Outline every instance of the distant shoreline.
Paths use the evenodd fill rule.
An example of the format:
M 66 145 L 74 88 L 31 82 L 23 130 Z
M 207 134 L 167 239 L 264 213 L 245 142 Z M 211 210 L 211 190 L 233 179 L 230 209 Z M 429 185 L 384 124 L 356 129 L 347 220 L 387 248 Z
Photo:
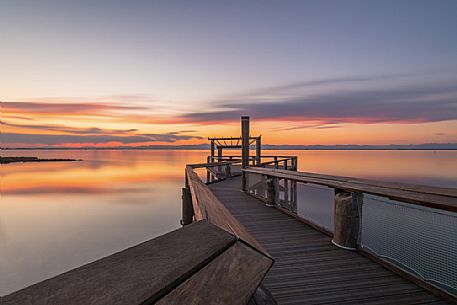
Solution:
M 457 148 L 263 148 L 264 151 L 275 150 L 305 151 L 457 151 Z M 117 150 L 121 151 L 130 150 L 146 151 L 175 150 L 195 150 L 193 151 L 202 150 L 210 150 L 203 148 L 173 148 L 168 148 L 103 148 L 16 148 L 0 149 L 6 151 L 20 151 L 29 150 L 52 151 L 75 151 L 73 150 L 82 151 L 110 151 Z M 79 161 L 77 160 L 70 160 L 73 161 Z
M 4 164 L 17 163 L 22 162 L 20 163 L 27 162 L 62 162 L 77 161 L 81 161 L 83 160 L 71 159 L 56 159 L 58 158 L 52 159 L 43 159 L 36 157 L 0 157 L 0 164 Z
M 262 145 L 262 150 L 457 150 L 457 143 L 426 143 L 422 144 L 415 144 L 405 145 L 399 144 L 377 145 L 361 145 L 355 144 L 333 145 L 278 145 L 266 144 Z M 0 148 L 0 150 L 210 150 L 210 145 L 205 143 L 200 144 L 190 145 L 158 145 L 138 146 L 134 147 L 128 146 L 106 147 L 77 147 L 73 148 L 65 147 L 32 147 L 10 148 Z M 253 145 L 250 149 L 254 149 Z

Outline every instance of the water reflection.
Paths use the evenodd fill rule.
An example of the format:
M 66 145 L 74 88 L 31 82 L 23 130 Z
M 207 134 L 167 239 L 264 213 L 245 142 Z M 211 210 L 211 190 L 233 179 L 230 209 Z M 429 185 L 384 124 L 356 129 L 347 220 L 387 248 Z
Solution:
M 457 151 L 287 151 L 290 154 L 299 156 L 298 166 L 300 171 L 316 172 L 321 173 L 344 176 L 348 176 L 381 180 L 430 185 L 445 187 L 457 187 Z
M 184 181 L 184 164 L 189 163 L 200 163 L 206 160 L 207 151 L 1 151 L 2 155 L 36 156 L 46 158 L 68 158 L 83 159 L 83 162 L 21 163 L 0 166 L 0 295 L 5 294 L 162 234 L 179 227 L 181 191 Z M 298 155 L 299 169 L 304 171 L 455 187 L 457 186 L 457 152 L 353 151 L 267 151 L 268 155 Z
M 0 237 L 0 295 L 5 294 L 86 263 L 165 233 L 179 227 L 180 211 L 180 190 L 183 184 L 184 166 L 186 162 L 199 162 L 204 159 L 206 152 L 158 151 L 151 152 L 135 151 L 49 151 L 24 151 L 19 153 L 8 151 L 1 154 L 44 157 L 49 158 L 58 157 L 81 158 L 83 162 L 29 163 L 16 163 L 1 166 Z

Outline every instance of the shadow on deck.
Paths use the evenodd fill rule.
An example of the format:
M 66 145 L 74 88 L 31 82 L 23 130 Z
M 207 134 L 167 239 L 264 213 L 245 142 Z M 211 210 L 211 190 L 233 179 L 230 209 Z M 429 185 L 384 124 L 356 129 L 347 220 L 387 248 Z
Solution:
M 271 292 L 279 304 L 436 304 L 450 304 L 431 293 L 393 273 L 365 257 L 353 252 L 338 248 L 333 245 L 330 238 L 296 219 L 289 216 L 277 209 L 265 206 L 263 202 L 241 192 L 241 176 L 208 185 L 211 190 L 233 215 L 265 248 L 275 260 L 275 264 L 264 280 L 264 284 Z

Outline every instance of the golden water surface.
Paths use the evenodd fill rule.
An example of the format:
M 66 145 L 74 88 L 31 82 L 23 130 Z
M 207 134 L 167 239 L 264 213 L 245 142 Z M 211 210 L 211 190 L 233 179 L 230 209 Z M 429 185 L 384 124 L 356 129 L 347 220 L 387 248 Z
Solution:
M 184 181 L 184 167 L 186 163 L 200 163 L 206 160 L 207 151 L 166 151 L 162 150 L 98 151 L 2 151 L 2 156 L 35 156 L 45 158 L 74 158 L 84 160 L 79 162 L 16 163 L 1 166 L 0 235 L 0 296 L 149 239 L 179 227 L 181 191 Z M 298 155 L 299 170 L 306 171 L 450 187 L 457 187 L 457 152 L 453 151 L 263 151 L 267 155 Z

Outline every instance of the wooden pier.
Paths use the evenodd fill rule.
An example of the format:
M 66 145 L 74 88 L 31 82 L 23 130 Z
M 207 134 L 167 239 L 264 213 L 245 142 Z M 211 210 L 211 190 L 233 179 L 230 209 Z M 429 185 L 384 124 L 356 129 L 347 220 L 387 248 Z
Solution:
M 184 224 L 206 219 L 234 233 L 274 259 L 275 263 L 263 281 L 266 290 L 270 291 L 276 303 L 283 304 L 445 304 L 456 303 L 457 281 L 457 254 L 450 246 L 457 233 L 457 189 L 426 186 L 302 172 L 298 172 L 297 158 L 293 156 L 263 156 L 257 144 L 254 156 L 250 156 L 246 147 L 255 142 L 260 143 L 260 137 L 251 137 L 246 130 L 250 125 L 242 118 L 242 134 L 246 138 L 244 147 L 239 147 L 239 138 L 210 138 L 212 148 L 207 164 L 188 165 L 186 169 L 186 189 L 190 195 L 188 199 L 183 201 L 183 219 L 188 219 Z M 302 197 L 309 185 L 324 187 L 328 190 L 317 189 L 327 194 L 332 191 L 332 215 L 334 227 L 330 228 L 299 213 L 299 203 L 306 205 L 306 198 L 298 198 L 299 187 Z M 390 224 L 384 223 L 382 216 L 373 224 L 373 206 L 387 206 L 386 215 L 400 213 Z M 234 139 L 236 148 L 241 148 L 243 156 L 223 155 L 222 149 L 230 147 L 230 139 Z M 206 168 L 208 173 L 205 187 L 194 171 L 195 168 Z M 412 222 L 416 228 L 423 221 L 422 233 L 418 234 L 407 227 Z M 391 242 L 392 252 L 377 246 L 378 238 L 385 244 Z M 403 246 L 400 238 L 410 238 L 401 230 L 406 230 L 414 241 Z M 397 229 L 382 229 L 396 221 Z M 224 210 L 223 215 L 228 214 L 222 206 L 230 212 L 230 217 L 221 216 L 220 210 Z M 390 233 L 392 240 L 384 240 Z M 218 157 L 213 155 L 217 147 Z M 373 228 L 377 232 L 373 238 Z M 237 172 L 240 166 L 242 175 Z
M 263 283 L 270 291 L 279 304 L 431 304 L 438 305 L 450 303 L 396 274 L 356 252 L 344 250 L 333 245 L 329 236 L 316 230 L 312 227 L 278 209 L 266 206 L 264 202 L 240 191 L 241 183 L 241 178 L 237 177 L 208 185 L 212 191 L 242 225 L 247 229 L 275 260 L 274 266 L 269 272 Z
M 243 116 L 241 138 L 211 138 L 211 153 L 206 163 L 185 165 L 185 185 L 182 190 L 182 228 L 0 298 L 0 305 L 30 304 L 57 305 L 99 304 L 103 305 L 190 304 L 266 305 L 285 304 L 457 304 L 457 189 L 433 187 L 299 172 L 297 157 L 261 155 L 261 137 L 251 137 L 249 131 L 249 119 Z M 316 194 L 324 195 L 313 208 L 321 210 L 318 218 L 309 206 L 316 200 Z M 241 155 L 223 155 L 223 149 L 241 149 Z M 206 169 L 206 182 L 197 174 L 196 169 Z M 255 156 L 250 156 L 249 146 L 255 143 Z

